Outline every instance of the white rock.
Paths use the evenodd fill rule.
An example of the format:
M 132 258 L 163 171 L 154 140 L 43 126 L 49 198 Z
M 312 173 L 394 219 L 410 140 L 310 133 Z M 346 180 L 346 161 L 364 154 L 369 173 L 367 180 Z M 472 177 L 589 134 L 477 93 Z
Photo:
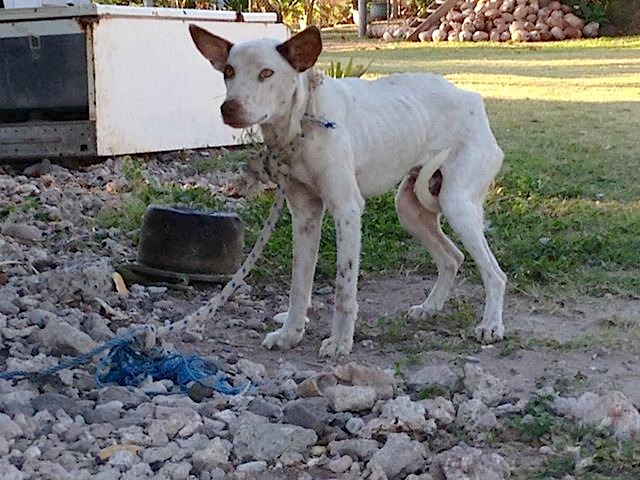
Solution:
M 591 22 L 587 24 L 586 24 L 583 29 L 583 36 L 586 38 L 594 38 L 598 36 L 599 32 L 600 24 L 597 22 Z
M 254 461 L 248 462 L 241 464 L 236 467 L 236 472 L 251 473 L 260 473 L 267 469 L 267 462 L 259 460 L 261 461 Z
M 424 467 L 426 452 L 425 448 L 420 442 L 412 441 L 408 435 L 403 433 L 393 433 L 389 435 L 385 444 L 381 449 L 374 453 L 367 466 L 370 470 L 375 466 L 380 467 L 388 478 L 394 478 L 409 474 L 414 473 Z
M 553 406 L 558 410 L 568 412 L 583 425 L 593 425 L 610 430 L 617 439 L 633 439 L 638 438 L 640 431 L 640 413 L 621 391 L 612 391 L 603 396 L 588 392 L 584 393 L 578 400 L 568 399 L 556 401 Z
M 253 460 L 274 460 L 284 453 L 292 451 L 305 451 L 310 446 L 316 443 L 318 438 L 315 431 L 292 425 L 282 424 L 272 424 L 264 417 L 247 412 L 243 412 L 236 421 L 231 423 L 230 428 L 233 438 L 233 450 L 235 455 L 240 461 Z
M 169 463 L 165 463 L 162 468 L 158 472 L 158 478 L 166 478 L 172 480 L 186 480 L 190 479 L 190 472 L 192 467 L 190 463 L 185 461 L 183 461 L 176 463 L 173 462 Z
M 0 413 L 0 436 L 6 439 L 6 440 L 10 440 L 16 437 L 22 436 L 23 432 L 22 428 L 7 415 L 3 413 Z
M 192 461 L 194 469 L 199 472 L 209 470 L 228 463 L 232 447 L 231 443 L 216 437 L 204 448 L 195 452 L 192 457 Z
M 333 410 L 337 412 L 350 411 L 357 412 L 372 409 L 377 397 L 376 391 L 371 387 L 336 385 L 325 389 L 324 394 Z
M 464 369 L 465 376 L 464 384 L 468 394 L 473 398 L 477 398 L 489 406 L 495 406 L 502 400 L 507 390 L 506 383 L 502 380 L 490 374 L 485 373 L 479 365 L 471 363 L 466 363 Z
M 425 407 L 427 412 L 427 417 L 435 420 L 439 424 L 445 426 L 449 425 L 454 422 L 456 414 L 454 405 L 451 401 L 443 397 L 437 397 L 435 398 L 422 401 L 422 403 Z
M 50 323 L 42 330 L 38 334 L 38 338 L 41 344 L 46 347 L 52 349 L 55 353 L 75 355 L 82 353 L 86 353 L 95 347 L 96 343 L 85 333 L 77 329 L 64 321 L 58 321 L 60 322 Z
M 346 472 L 350 468 L 353 463 L 353 461 L 349 455 L 345 455 L 335 460 L 333 460 L 327 463 L 326 467 L 334 473 L 340 474 Z
M 244 374 L 248 378 L 253 381 L 256 382 L 262 381 L 266 374 L 266 367 L 262 364 L 253 362 L 247 359 L 243 358 L 238 361 L 236 365 L 240 372 Z
M 23 480 L 23 473 L 6 460 L 0 459 L 0 479 Z
M 462 428 L 469 431 L 474 431 L 479 430 L 483 431 L 492 429 L 497 426 L 497 420 L 495 414 L 483 403 L 478 399 L 472 399 L 463 403 L 459 406 L 456 419 L 456 423 Z
M 462 444 L 437 455 L 432 465 L 430 472 L 434 477 L 461 480 L 503 480 L 510 477 L 510 469 L 503 457 L 496 453 L 490 452 L 484 452 L 479 449 L 470 447 Z
M 361 431 L 365 424 L 363 419 L 359 417 L 351 417 L 346 423 L 345 428 L 350 434 L 355 435 Z
M 170 459 L 174 455 L 178 452 L 179 448 L 177 444 L 172 442 L 167 445 L 162 447 L 156 447 L 146 448 L 143 452 L 142 458 L 145 463 L 150 464 L 158 462 L 163 462 Z
M 426 409 L 421 403 L 412 401 L 408 396 L 399 396 L 397 398 L 387 401 L 382 408 L 381 417 L 389 419 L 396 425 L 399 431 L 413 431 L 422 432 L 426 431 L 427 427 Z
M 39 447 L 35 445 L 32 445 L 26 449 L 23 453 L 25 460 L 30 461 L 36 460 L 38 458 L 42 455 L 42 453 Z
M 129 470 L 132 466 L 140 461 L 139 457 L 132 452 L 131 451 L 122 449 L 115 452 L 109 459 L 108 464 L 123 471 Z

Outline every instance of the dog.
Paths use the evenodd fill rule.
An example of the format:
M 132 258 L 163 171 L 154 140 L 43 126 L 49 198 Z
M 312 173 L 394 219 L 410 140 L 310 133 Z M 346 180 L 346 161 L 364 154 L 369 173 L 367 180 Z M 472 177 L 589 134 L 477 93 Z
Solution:
M 443 214 L 480 270 L 486 296 L 483 315 L 475 330 L 476 338 L 483 344 L 500 340 L 504 334 L 502 314 L 506 277 L 491 251 L 484 234 L 483 205 L 487 192 L 502 164 L 503 154 L 492 133 L 481 96 L 461 89 L 439 76 L 430 74 L 396 74 L 373 81 L 354 78 L 336 79 L 325 77 L 313 67 L 322 49 L 320 31 L 311 26 L 282 43 L 271 39 L 250 40 L 236 45 L 193 24 L 188 27 L 197 49 L 224 77 L 227 93 L 220 109 L 224 123 L 239 129 L 258 125 L 268 148 L 289 157 L 289 172 L 283 187 L 292 218 L 293 242 L 293 262 L 288 311 L 274 317 L 284 325 L 266 336 L 262 344 L 267 348 L 291 349 L 301 341 L 306 325 L 324 211 L 328 210 L 336 221 L 337 267 L 332 335 L 321 343 L 320 356 L 341 356 L 351 353 L 358 306 L 356 297 L 361 243 L 361 219 L 366 197 L 384 193 L 399 185 L 395 205 L 400 224 L 430 252 L 437 266 L 438 278 L 426 301 L 409 309 L 410 318 L 422 318 L 444 307 L 464 256 L 441 229 L 440 218 Z

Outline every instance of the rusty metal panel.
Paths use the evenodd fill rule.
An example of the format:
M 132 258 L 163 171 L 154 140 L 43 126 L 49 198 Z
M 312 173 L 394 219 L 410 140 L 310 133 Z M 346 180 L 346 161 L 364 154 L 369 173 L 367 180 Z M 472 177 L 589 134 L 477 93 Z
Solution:
M 93 38 L 97 151 L 99 155 L 109 155 L 239 144 L 246 140 L 241 131 L 230 128 L 223 124 L 219 111 L 225 92 L 222 77 L 196 50 L 188 33 L 188 21 L 167 18 L 163 19 L 107 16 L 92 24 Z M 235 42 L 258 37 L 270 37 L 285 40 L 288 36 L 288 29 L 282 24 L 199 21 L 195 23 Z
M 96 155 L 95 147 L 94 126 L 90 121 L 78 121 L 76 122 L 50 122 L 40 123 L 30 122 L 11 124 L 0 124 L 0 158 L 7 159 L 26 159 L 40 157 L 80 157 Z

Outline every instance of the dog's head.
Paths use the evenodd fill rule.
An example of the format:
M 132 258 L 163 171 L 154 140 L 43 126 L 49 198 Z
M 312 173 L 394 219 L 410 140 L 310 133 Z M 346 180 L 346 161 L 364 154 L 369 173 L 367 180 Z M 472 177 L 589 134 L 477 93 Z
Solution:
M 311 26 L 283 43 L 268 39 L 253 40 L 235 45 L 228 41 L 194 25 L 190 25 L 189 29 L 193 40 L 199 50 L 212 64 L 216 69 L 223 73 L 227 91 L 226 98 L 220 109 L 225 123 L 235 128 L 244 128 L 254 125 L 268 123 L 288 108 L 287 104 L 292 97 L 300 73 L 308 69 L 314 65 L 322 49 L 320 34 L 317 28 Z

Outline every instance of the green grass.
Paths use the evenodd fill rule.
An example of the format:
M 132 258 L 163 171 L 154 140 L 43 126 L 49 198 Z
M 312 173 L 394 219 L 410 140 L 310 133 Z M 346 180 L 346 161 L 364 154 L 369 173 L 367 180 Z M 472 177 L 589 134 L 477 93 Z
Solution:
M 366 77 L 370 78 L 395 72 L 429 71 L 445 75 L 459 86 L 480 92 L 484 97 L 493 130 L 507 157 L 487 200 L 488 240 L 506 273 L 511 287 L 526 292 L 575 292 L 591 294 L 636 294 L 640 289 L 640 181 L 638 129 L 640 122 L 640 37 L 522 45 L 386 43 L 368 40 L 352 40 L 347 32 L 329 35 L 319 66 L 324 68 L 332 62 L 371 64 Z M 402 230 L 395 216 L 392 193 L 368 199 L 364 216 L 361 266 L 364 274 L 412 271 L 436 273 L 429 255 Z M 222 209 L 226 202 L 201 189 L 189 189 L 179 185 L 158 185 L 130 173 L 132 188 L 123 210 L 101 215 L 102 225 L 118 225 L 135 232 L 147 203 L 174 203 Z M 286 276 L 290 272 L 291 252 L 290 217 L 285 213 L 255 273 L 254 279 Z M 335 273 L 335 239 L 332 218 L 325 217 L 317 271 L 319 278 L 331 278 Z M 268 194 L 253 200 L 239 212 L 247 224 L 247 245 L 252 243 L 273 200 Z M 195 167 L 203 172 L 218 168 L 219 159 L 203 160 Z M 466 260 L 461 274 L 480 280 L 472 262 Z M 244 159 L 242 150 L 230 153 L 232 165 Z
M 497 258 L 509 276 L 512 286 L 522 290 L 538 290 L 540 286 L 592 294 L 635 294 L 640 287 L 640 242 L 638 234 L 640 230 L 640 147 L 636 138 L 640 117 L 640 37 L 541 44 L 417 44 L 330 40 L 320 62 L 343 61 L 352 58 L 361 63 L 372 61 L 367 77 L 373 78 L 395 72 L 420 71 L 442 74 L 460 86 L 483 94 L 494 133 L 506 155 L 504 166 L 488 199 L 486 209 L 490 226 L 487 235 Z M 408 247 L 408 259 L 402 266 L 424 268 L 421 261 L 414 262 L 414 249 Z M 388 197 L 386 206 L 378 203 L 373 207 L 384 215 L 392 206 Z M 475 275 L 468 267 L 463 273 Z M 389 245 L 384 245 L 384 252 L 387 257 Z
M 522 414 L 511 417 L 506 423 L 506 430 L 500 433 L 506 435 L 514 435 L 517 441 L 537 446 L 544 445 L 551 448 L 551 454 L 547 456 L 541 467 L 534 471 L 520 472 L 514 477 L 542 480 L 563 478 L 567 474 L 586 480 L 600 480 L 609 479 L 628 480 L 640 478 L 640 444 L 635 441 L 617 441 L 607 431 L 592 425 L 579 425 L 555 414 L 551 407 L 553 396 L 533 396 L 527 404 Z

